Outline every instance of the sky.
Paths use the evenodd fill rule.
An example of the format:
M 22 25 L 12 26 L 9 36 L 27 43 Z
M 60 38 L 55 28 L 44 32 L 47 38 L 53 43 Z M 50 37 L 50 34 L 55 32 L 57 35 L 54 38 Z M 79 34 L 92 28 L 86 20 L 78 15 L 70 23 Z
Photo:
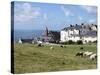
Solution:
M 16 30 L 20 29 L 18 30 L 44 30 L 47 26 L 49 30 L 60 30 L 67 26 L 69 26 L 71 24 L 75 25 L 76 24 L 86 23 L 90 24 L 92 24 L 90 23 L 97 24 L 97 7 L 95 6 L 90 6 L 80 5 L 58 4 L 43 3 L 29 2 L 23 2 L 19 1 L 21 2 L 16 1 L 15 3 L 14 1 L 14 7 L 12 4 L 12 6 L 14 9 L 14 14 L 11 16 L 14 16 L 14 29 Z

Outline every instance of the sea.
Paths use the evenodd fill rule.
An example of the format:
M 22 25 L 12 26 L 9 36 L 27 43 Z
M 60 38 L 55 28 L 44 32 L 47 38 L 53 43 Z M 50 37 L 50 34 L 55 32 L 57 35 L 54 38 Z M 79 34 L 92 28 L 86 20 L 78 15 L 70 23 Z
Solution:
M 14 42 L 19 42 L 17 41 L 21 38 L 26 39 L 30 39 L 39 37 L 43 34 L 44 30 L 14 30 Z

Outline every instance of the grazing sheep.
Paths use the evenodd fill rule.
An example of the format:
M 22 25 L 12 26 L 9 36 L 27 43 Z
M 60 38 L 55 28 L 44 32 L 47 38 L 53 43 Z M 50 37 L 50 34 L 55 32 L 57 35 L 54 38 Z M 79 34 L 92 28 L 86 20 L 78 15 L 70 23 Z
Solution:
M 51 46 L 50 49 L 53 50 L 54 48 L 55 47 Z
M 83 48 L 84 47 L 80 47 L 81 51 Z
M 63 48 L 65 46 L 62 45 L 59 47 Z
M 66 48 L 67 47 L 63 45 L 59 46 L 62 48 Z
M 97 54 L 95 53 L 89 56 L 91 57 L 88 57 L 92 60 L 97 59 Z
M 82 54 L 86 57 L 88 57 L 94 53 L 92 52 L 87 51 Z
M 40 44 L 39 42 L 38 47 L 42 47 L 41 42 Z
M 90 52 L 87 51 L 83 53 L 84 56 L 88 56 L 86 55 Z
M 76 53 L 76 56 L 80 56 L 83 57 L 83 52 L 80 52 Z

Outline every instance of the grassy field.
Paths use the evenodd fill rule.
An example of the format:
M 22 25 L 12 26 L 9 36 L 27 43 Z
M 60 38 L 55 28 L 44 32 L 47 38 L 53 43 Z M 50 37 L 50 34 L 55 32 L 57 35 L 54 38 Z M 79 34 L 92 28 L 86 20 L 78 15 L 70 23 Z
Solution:
M 67 45 L 66 48 L 62 48 L 58 46 L 54 46 L 54 49 L 52 50 L 50 50 L 50 46 L 48 45 L 41 47 L 37 47 L 37 45 L 29 44 L 17 44 L 17 42 L 14 46 L 14 72 L 17 73 L 29 73 L 34 72 L 32 73 L 37 72 L 43 72 L 58 71 L 76 70 L 92 69 L 96 69 L 97 68 L 97 64 L 96 60 L 90 60 L 87 58 L 76 57 L 75 54 L 80 51 L 81 51 L 83 50 L 80 50 L 81 45 Z M 83 51 L 90 51 L 96 52 L 97 48 L 96 50 L 96 45 L 83 45 L 84 48 Z

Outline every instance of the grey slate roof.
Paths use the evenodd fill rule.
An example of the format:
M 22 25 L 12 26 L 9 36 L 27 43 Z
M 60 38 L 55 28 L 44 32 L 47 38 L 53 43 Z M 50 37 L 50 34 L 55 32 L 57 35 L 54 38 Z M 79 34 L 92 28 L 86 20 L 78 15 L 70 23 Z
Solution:
M 67 30 L 76 29 L 78 30 L 82 27 L 80 25 L 76 25 L 78 26 L 66 27 L 61 30 Z

